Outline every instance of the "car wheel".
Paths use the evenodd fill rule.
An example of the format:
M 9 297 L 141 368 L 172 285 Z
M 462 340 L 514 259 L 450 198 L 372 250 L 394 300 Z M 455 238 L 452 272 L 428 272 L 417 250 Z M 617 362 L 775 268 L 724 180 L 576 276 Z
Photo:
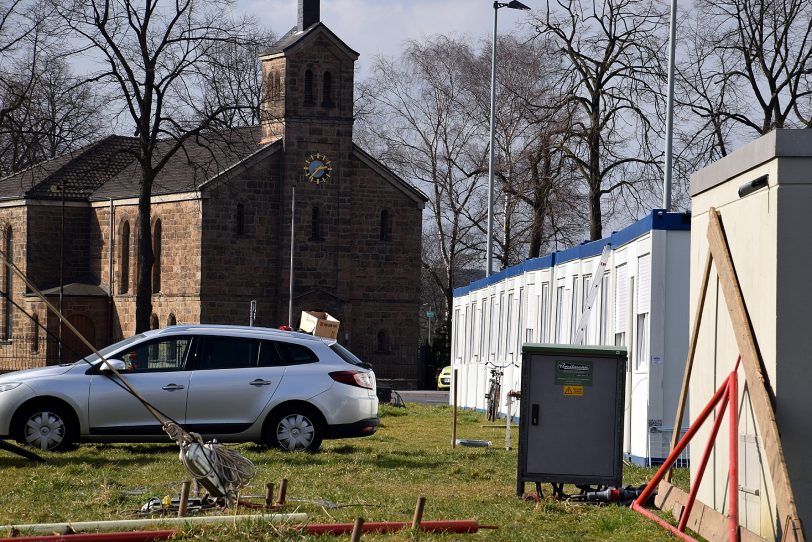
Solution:
M 66 450 L 71 446 L 74 436 L 74 428 L 72 418 L 65 408 L 59 406 L 43 404 L 38 406 L 29 407 L 20 412 L 15 417 L 14 436 L 18 442 L 40 450 L 57 452 Z
M 268 444 L 273 447 L 277 447 L 285 451 L 297 451 L 314 452 L 319 449 L 323 438 L 323 431 L 322 424 L 318 417 L 314 415 L 309 408 L 289 408 L 274 415 L 268 428 Z

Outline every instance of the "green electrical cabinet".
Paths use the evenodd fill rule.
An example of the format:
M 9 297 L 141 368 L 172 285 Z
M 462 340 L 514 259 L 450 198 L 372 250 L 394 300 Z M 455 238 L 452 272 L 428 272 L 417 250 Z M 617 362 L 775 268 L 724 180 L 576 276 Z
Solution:
M 517 495 L 523 495 L 525 482 L 543 482 L 622 487 L 622 444 L 624 420 L 624 396 L 627 353 L 625 347 L 525 344 L 522 349 L 520 433 L 517 474 Z

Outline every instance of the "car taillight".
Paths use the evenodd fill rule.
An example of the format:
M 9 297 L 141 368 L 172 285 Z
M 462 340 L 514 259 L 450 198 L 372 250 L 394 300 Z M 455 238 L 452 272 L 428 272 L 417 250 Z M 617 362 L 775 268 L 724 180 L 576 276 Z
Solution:
M 328 374 L 335 381 L 342 383 L 367 389 L 374 389 L 375 385 L 375 378 L 373 372 L 351 371 L 335 371 Z

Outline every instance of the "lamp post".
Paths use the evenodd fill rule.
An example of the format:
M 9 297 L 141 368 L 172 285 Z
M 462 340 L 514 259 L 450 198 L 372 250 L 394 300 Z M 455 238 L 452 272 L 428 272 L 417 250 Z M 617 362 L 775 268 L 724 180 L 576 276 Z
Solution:
M 493 4 L 494 11 L 493 30 L 492 53 L 491 86 L 490 114 L 489 161 L 489 178 L 487 202 L 488 207 L 487 224 L 486 269 L 486 277 L 492 275 L 493 263 L 493 254 L 492 250 L 493 240 L 493 208 L 494 178 L 494 161 L 495 151 L 494 147 L 495 137 L 495 99 L 496 65 L 497 21 L 498 9 L 506 7 L 511 9 L 524 10 L 530 10 L 531 8 L 516 0 L 508 2 L 501 2 L 495 1 Z
M 666 130 L 663 199 L 662 206 L 666 212 L 671 211 L 671 196 L 672 174 L 673 156 L 672 158 L 673 122 L 674 86 L 675 56 L 676 24 L 677 0 L 671 0 L 670 11 L 669 46 L 668 69 L 667 92 Z

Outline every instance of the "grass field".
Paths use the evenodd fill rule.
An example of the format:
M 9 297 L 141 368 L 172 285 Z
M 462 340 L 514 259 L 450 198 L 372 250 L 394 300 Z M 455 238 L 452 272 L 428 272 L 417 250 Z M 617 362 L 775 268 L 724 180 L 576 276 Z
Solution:
M 289 479 L 288 500 L 283 512 L 307 512 L 310 522 L 352 522 L 357 515 L 369 521 L 410 521 L 418 495 L 427 496 L 424 519 L 473 519 L 499 527 L 472 535 L 398 533 L 386 535 L 364 534 L 363 541 L 402 540 L 587 541 L 663 541 L 675 539 L 647 520 L 626 508 L 545 501 L 538 503 L 521 501 L 515 497 L 516 451 L 504 451 L 504 429 L 484 428 L 484 414 L 463 411 L 459 418 L 458 437 L 492 440 L 493 448 L 451 448 L 451 410 L 447 407 L 408 405 L 407 409 L 381 408 L 382 426 L 376 435 L 362 439 L 326 441 L 318 454 L 288 454 L 254 445 L 240 445 L 235 448 L 257 465 L 258 473 L 244 494 L 259 497 L 264 493 L 265 483 Z M 137 510 L 151 497 L 176 496 L 186 473 L 178 461 L 176 444 L 82 445 L 67 454 L 46 454 L 47 462 L 39 466 L 0 451 L 0 524 L 135 518 Z M 222 541 L 245 540 L 317 540 L 263 525 L 237 526 L 185 528 L 177 539 Z M 624 483 L 639 485 L 651 477 L 653 470 L 625 467 Z M 319 540 L 335 539 L 327 534 Z

